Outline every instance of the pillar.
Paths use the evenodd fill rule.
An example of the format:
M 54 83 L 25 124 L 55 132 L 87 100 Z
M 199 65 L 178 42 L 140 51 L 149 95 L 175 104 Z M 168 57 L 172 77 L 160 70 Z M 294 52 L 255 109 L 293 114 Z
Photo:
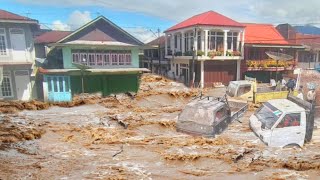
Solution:
M 200 84 L 201 88 L 204 88 L 204 61 L 201 61 L 201 75 Z
M 237 41 L 237 45 L 236 49 L 237 51 L 241 51 L 241 43 L 240 45 L 241 39 L 240 41 L 241 37 L 242 36 L 240 36 L 242 32 L 238 32 Z
M 185 33 L 183 32 L 182 31 L 181 40 L 182 38 L 181 43 L 182 41 L 181 50 L 182 54 L 184 54 L 186 50 L 185 49 Z
M 204 52 L 205 46 L 205 40 L 204 42 L 205 37 L 204 37 L 205 35 L 204 31 L 201 31 L 200 38 L 201 36 L 201 51 Z
M 174 44 L 174 34 L 171 34 L 170 42 L 171 52 L 172 50 L 172 54 L 173 56 L 175 51 L 173 50 L 175 49 Z
M 195 51 L 199 50 L 198 49 L 197 42 L 198 38 L 197 29 L 195 29 L 194 32 L 194 36 L 193 40 L 194 38 L 193 46 Z
M 241 65 L 241 60 L 237 60 L 237 75 L 236 79 L 239 80 L 242 78 L 240 77 L 241 75 L 240 71 Z
M 204 48 L 205 56 L 208 56 L 208 30 L 204 30 Z
M 227 32 L 228 34 L 229 30 L 224 30 L 224 45 L 223 56 L 226 56 L 227 48 Z
M 243 58 L 244 56 L 244 51 L 245 37 L 245 30 L 243 30 L 242 35 L 242 39 L 241 48 L 241 52 Z
M 167 40 L 168 42 L 168 37 L 166 33 L 165 35 L 165 56 L 169 55 L 168 54 L 168 49 L 167 46 L 168 48 L 168 43 Z

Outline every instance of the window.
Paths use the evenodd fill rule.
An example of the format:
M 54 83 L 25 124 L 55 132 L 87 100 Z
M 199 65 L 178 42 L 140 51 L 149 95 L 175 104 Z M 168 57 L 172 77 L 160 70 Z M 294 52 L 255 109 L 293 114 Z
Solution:
M 178 36 L 176 35 L 174 35 L 174 47 L 177 48 L 178 46 Z
M 197 49 L 200 50 L 201 50 L 202 39 L 201 38 L 201 31 L 198 31 L 197 42 Z
M 131 54 L 126 54 L 125 57 L 125 64 L 127 65 L 131 65 L 132 62 L 131 58 Z
M 64 78 L 62 77 L 57 78 L 59 79 L 59 92 L 64 92 L 64 89 L 63 84 Z
M 257 110 L 255 114 L 258 119 L 262 124 L 262 129 L 271 129 L 273 126 L 275 124 L 282 114 L 282 111 L 281 111 L 267 102 L 268 103 L 265 103 Z
M 250 92 L 251 88 L 251 85 L 243 85 L 245 86 L 240 86 L 237 93 L 239 94 L 236 96 L 240 96 L 249 92 Z
M 51 82 L 52 84 L 51 78 L 52 77 L 47 77 L 48 89 L 49 92 L 52 92 L 52 85 Z
M 118 54 L 111 54 L 111 61 L 112 65 L 118 65 Z
M 80 53 L 80 63 L 86 65 L 88 65 L 87 53 Z
M 13 96 L 12 91 L 11 75 L 9 72 L 4 72 L 3 79 L 1 86 L 2 94 L 3 97 L 11 97 Z
M 224 47 L 223 41 L 224 37 L 224 33 L 222 32 L 217 32 L 211 31 L 209 32 L 208 33 L 208 49 L 211 50 L 222 51 Z
M 103 54 L 96 54 L 96 65 L 99 66 L 103 66 Z
M 301 114 L 299 113 L 295 113 L 293 114 L 287 114 L 281 121 L 277 126 L 277 128 L 292 127 L 296 126 L 300 126 L 300 120 Z
M 222 121 L 227 114 L 227 112 L 226 108 L 221 108 L 223 109 L 218 110 L 215 115 L 215 121 L 216 123 Z
M 123 54 L 118 54 L 119 64 L 120 65 L 125 65 L 125 55 Z
M 236 32 L 228 32 L 227 35 L 227 48 L 228 50 L 237 51 L 237 45 L 238 33 Z
M 104 54 L 103 57 L 104 64 L 105 66 L 110 65 L 110 54 Z
M 3 56 L 7 55 L 7 50 L 5 33 L 5 29 L 3 28 L 1 28 L 0 31 L 0 57 L 1 55 Z
M 79 54 L 78 53 L 74 53 L 72 54 L 73 58 L 73 63 L 79 63 L 80 59 Z
M 71 54 L 72 54 L 72 62 L 75 63 L 80 63 L 89 66 L 107 66 L 114 65 L 119 66 L 117 65 L 123 66 L 132 64 L 131 55 L 131 51 L 126 50 L 110 51 L 102 51 L 100 50 L 87 52 L 86 50 L 73 50 Z
M 95 54 L 93 53 L 89 53 L 88 56 L 88 60 L 89 66 L 95 66 L 96 65 L 95 58 Z

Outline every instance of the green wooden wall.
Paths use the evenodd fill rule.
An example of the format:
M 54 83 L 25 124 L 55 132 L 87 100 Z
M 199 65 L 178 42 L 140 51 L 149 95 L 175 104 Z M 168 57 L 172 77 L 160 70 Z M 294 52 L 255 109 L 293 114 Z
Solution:
M 128 92 L 137 92 L 139 88 L 139 74 L 126 74 L 124 75 L 85 75 L 84 78 L 84 89 L 85 93 L 96 93 L 101 92 L 103 96 L 107 96 L 111 94 L 123 93 Z M 70 76 L 72 94 L 78 94 L 82 93 L 81 78 L 81 76 Z

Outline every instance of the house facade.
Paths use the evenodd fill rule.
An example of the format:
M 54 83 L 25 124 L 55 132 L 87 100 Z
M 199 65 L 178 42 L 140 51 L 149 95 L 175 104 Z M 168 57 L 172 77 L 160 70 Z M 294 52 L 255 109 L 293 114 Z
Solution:
M 298 55 L 297 56 L 298 62 L 297 64 L 299 68 L 306 69 L 315 69 L 318 65 L 319 67 L 320 57 L 320 35 L 304 34 L 298 32 L 289 24 L 281 24 L 277 26 L 277 29 L 286 40 L 292 43 L 300 44 L 304 46 L 305 48 L 298 51 Z
M 150 42 L 145 44 L 143 56 L 141 63 L 141 67 L 147 68 L 154 73 L 162 74 L 163 75 L 167 75 L 167 73 L 169 70 L 171 66 L 169 59 L 165 58 L 165 36 L 162 36 Z M 159 47 L 160 44 L 160 49 Z
M 241 61 L 243 61 L 245 26 L 231 19 L 213 11 L 209 11 L 192 17 L 172 27 L 165 31 L 165 52 L 166 58 L 170 59 L 171 64 L 170 73 L 172 77 L 185 83 L 186 85 L 200 87 L 210 87 L 215 83 L 219 82 L 224 84 L 228 84 L 232 80 L 240 79 L 241 75 L 240 74 Z
M 293 72 L 297 65 L 298 51 L 305 48 L 301 45 L 288 41 L 282 37 L 275 27 L 271 24 L 242 23 L 245 25 L 245 32 L 246 30 L 245 38 L 244 57 L 245 61 L 242 61 L 241 69 L 242 79 L 245 76 L 255 77 L 258 81 L 265 82 L 269 82 L 271 78 L 279 80 L 283 74 L 289 74 Z M 278 62 L 267 55 L 268 52 L 271 52 L 285 54 L 290 56 L 293 58 L 286 60 L 280 59 Z
M 42 75 L 43 87 L 43 99 L 46 101 L 71 101 L 74 94 L 84 93 L 100 93 L 104 96 L 112 94 L 128 92 L 137 92 L 139 85 L 139 78 L 142 72 L 149 70 L 143 68 L 139 68 L 139 50 L 143 43 L 138 40 L 103 16 L 100 16 L 92 21 L 73 32 L 69 33 L 64 37 L 53 43 L 46 45 L 51 50 L 47 54 L 46 62 L 40 70 Z M 46 34 L 41 35 L 45 36 Z
M 0 99 L 9 100 L 20 100 L 27 101 L 33 98 L 36 98 L 36 95 L 33 90 L 35 87 L 35 72 L 34 74 L 35 69 L 34 65 L 35 55 L 35 51 L 33 39 L 33 33 L 39 28 L 38 21 L 9 12 L 4 10 L 0 10 L 0 75 L 1 73 L 0 80 L 1 84 L 0 93 Z

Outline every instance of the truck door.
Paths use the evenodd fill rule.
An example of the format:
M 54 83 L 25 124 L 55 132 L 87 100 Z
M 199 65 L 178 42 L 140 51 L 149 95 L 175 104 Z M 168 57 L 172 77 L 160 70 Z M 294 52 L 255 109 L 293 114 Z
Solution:
M 292 113 L 284 116 L 281 121 L 277 124 L 275 124 L 276 128 L 273 128 L 270 142 L 270 146 L 275 147 L 283 147 L 290 144 L 297 144 L 301 146 L 302 146 L 304 142 L 305 130 L 305 120 L 300 119 L 303 117 L 300 113 Z

